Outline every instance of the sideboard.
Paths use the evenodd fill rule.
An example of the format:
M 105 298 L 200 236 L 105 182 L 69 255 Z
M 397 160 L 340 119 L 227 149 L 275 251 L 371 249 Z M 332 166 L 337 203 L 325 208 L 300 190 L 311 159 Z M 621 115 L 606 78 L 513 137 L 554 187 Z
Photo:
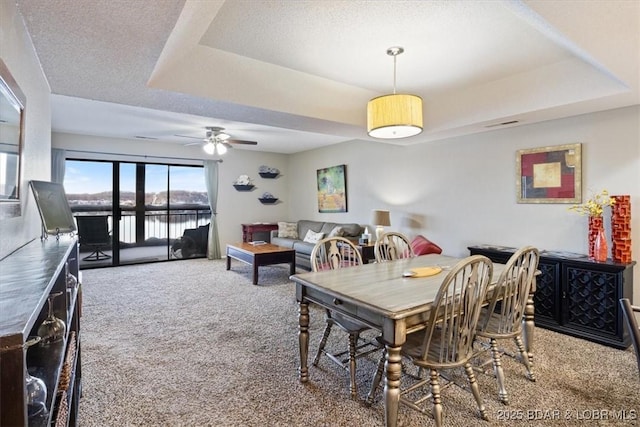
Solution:
M 625 325 L 619 302 L 619 298 L 628 298 L 633 301 L 633 268 L 635 261 L 625 264 L 619 264 L 611 261 L 599 262 L 591 260 L 586 255 L 542 250 L 538 268 L 541 274 L 537 278 L 534 298 L 535 314 L 535 325 L 541 327 L 624 350 L 630 346 L 630 337 Z M 495 262 L 505 263 L 517 249 L 510 247 L 482 245 L 468 247 L 471 255 L 479 254 L 486 256 Z
M 54 236 L 44 241 L 36 240 L 32 241 L 0 261 L 0 426 L 22 426 L 77 425 L 78 404 L 81 392 L 80 334 L 81 288 L 79 282 L 78 247 L 76 239 L 63 237 L 58 240 Z M 58 323 L 58 327 L 45 330 L 40 328 L 46 320 L 50 326 L 53 319 Z M 59 319 L 64 323 L 64 328 L 59 327 Z
M 254 240 L 253 233 L 259 234 L 264 237 L 264 241 L 270 242 L 270 231 L 279 229 L 277 223 L 254 223 L 252 224 L 241 224 L 242 226 L 243 242 L 250 242 Z

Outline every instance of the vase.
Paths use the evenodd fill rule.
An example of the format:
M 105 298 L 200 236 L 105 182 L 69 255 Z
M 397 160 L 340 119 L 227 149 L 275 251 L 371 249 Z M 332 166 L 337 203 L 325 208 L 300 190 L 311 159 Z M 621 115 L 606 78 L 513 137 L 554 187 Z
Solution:
M 591 259 L 595 259 L 595 245 L 598 235 L 601 230 L 604 235 L 603 216 L 589 216 L 588 225 L 588 257 Z M 605 239 L 605 245 L 606 243 L 606 237 Z
M 596 261 L 603 262 L 607 260 L 608 248 L 606 236 L 603 227 L 597 233 L 594 243 L 594 254 L 593 259 Z
M 631 207 L 629 195 L 617 195 L 613 197 L 615 202 L 612 208 L 611 224 L 612 242 L 612 258 L 614 262 L 621 263 L 629 263 L 632 261 L 631 256 Z

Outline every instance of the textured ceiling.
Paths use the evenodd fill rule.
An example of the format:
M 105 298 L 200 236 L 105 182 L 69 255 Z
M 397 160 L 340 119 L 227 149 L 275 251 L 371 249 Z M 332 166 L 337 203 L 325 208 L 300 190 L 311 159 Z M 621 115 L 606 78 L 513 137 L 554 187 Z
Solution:
M 518 119 L 513 126 L 640 103 L 640 1 L 318 1 L 66 0 L 17 0 L 53 94 L 52 126 L 55 131 L 125 138 L 144 137 L 185 144 L 193 141 L 176 135 L 204 136 L 204 126 L 223 126 L 234 138 L 259 141 L 258 146 L 238 148 L 290 153 L 354 139 L 366 139 L 366 104 L 369 99 L 393 90 L 393 60 L 384 53 L 389 46 L 403 46 L 407 52 L 398 57 L 397 89 L 424 97 L 425 132 L 412 138 L 385 142 L 404 145 L 427 142 L 447 137 L 485 131 L 489 125 Z

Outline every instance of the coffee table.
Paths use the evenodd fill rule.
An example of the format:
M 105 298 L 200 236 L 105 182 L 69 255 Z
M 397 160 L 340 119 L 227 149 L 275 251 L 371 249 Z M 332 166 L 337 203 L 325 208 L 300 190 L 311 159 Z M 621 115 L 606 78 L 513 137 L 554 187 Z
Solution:
M 240 243 L 227 244 L 226 249 L 227 262 L 226 269 L 230 271 L 232 258 L 250 265 L 253 267 L 253 284 L 258 285 L 258 268 L 262 266 L 286 263 L 290 263 L 290 275 L 295 274 L 295 251 L 292 249 L 271 244 L 265 243 L 266 244 L 253 245 L 249 243 L 240 242 Z

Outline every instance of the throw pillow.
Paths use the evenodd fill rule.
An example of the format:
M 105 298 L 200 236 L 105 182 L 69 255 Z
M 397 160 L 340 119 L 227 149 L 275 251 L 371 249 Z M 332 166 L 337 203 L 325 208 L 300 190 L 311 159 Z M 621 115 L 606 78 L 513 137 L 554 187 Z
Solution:
M 305 242 L 312 243 L 316 243 L 321 240 L 324 236 L 324 233 L 317 232 L 311 231 L 313 230 L 308 230 L 303 240 Z
M 411 245 L 414 251 L 417 256 L 421 255 L 430 254 L 442 254 L 442 249 L 438 245 L 430 241 L 423 236 L 419 235 L 412 240 Z
M 342 227 L 340 226 L 335 226 L 328 235 L 328 237 L 342 237 L 344 233 L 344 231 Z
M 278 222 L 278 237 L 296 239 L 298 239 L 297 227 L 297 223 Z

